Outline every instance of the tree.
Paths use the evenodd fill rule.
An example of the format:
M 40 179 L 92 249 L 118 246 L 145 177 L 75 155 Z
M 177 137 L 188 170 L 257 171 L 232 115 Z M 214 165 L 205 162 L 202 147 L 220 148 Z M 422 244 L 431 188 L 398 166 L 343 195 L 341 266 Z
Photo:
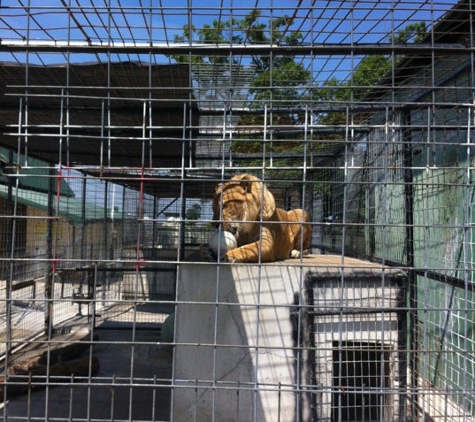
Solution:
M 391 55 L 370 55 L 363 58 L 355 69 L 350 82 L 352 86 L 362 88 L 356 88 L 354 94 L 354 99 L 360 99 L 380 81 L 383 77 L 389 73 L 392 67 L 402 60 L 402 56 L 398 56 L 393 59 Z M 396 44 L 406 44 L 410 42 L 417 43 L 421 42 L 427 33 L 425 21 L 408 25 L 403 29 L 394 34 L 390 34 L 388 37 L 389 42 Z
M 175 55 L 171 58 L 180 63 L 187 63 L 191 62 L 192 66 L 211 65 L 210 73 L 200 72 L 197 82 L 203 92 L 214 92 L 219 85 L 232 86 L 230 71 L 236 75 L 244 68 L 253 69 L 253 77 L 248 88 L 249 96 L 245 104 L 248 109 L 263 109 L 266 104 L 278 104 L 280 110 L 273 110 L 273 116 L 281 124 L 298 124 L 303 122 L 303 113 L 290 112 L 287 110 L 300 104 L 303 98 L 303 87 L 308 84 L 311 75 L 302 62 L 295 61 L 294 57 L 279 55 L 253 55 L 245 63 L 229 56 L 190 56 Z M 288 16 L 276 17 L 269 22 L 261 20 L 261 10 L 255 9 L 241 19 L 230 19 L 226 21 L 214 20 L 198 29 L 193 26 L 184 26 L 182 35 L 175 36 L 175 42 L 193 41 L 194 43 L 224 45 L 250 44 L 277 45 L 298 45 L 302 43 L 303 37 L 299 31 L 287 31 L 294 24 L 293 19 Z M 233 143 L 234 152 L 256 153 L 261 150 L 262 135 L 255 135 L 256 141 L 252 143 L 252 135 L 246 135 L 245 140 L 237 137 Z M 262 113 L 251 114 L 240 117 L 239 126 L 262 126 L 264 118 Z M 296 146 L 280 143 L 275 148 L 286 149 Z M 223 79 L 230 82 L 223 84 Z
M 315 118 L 314 122 L 328 127 L 335 126 L 345 126 L 347 114 L 339 110 L 331 112 L 331 105 L 336 104 L 349 104 L 364 100 L 366 96 L 380 84 L 382 79 L 389 74 L 393 66 L 397 65 L 403 58 L 403 56 L 377 55 L 368 55 L 362 58 L 347 81 L 340 81 L 335 78 L 326 81 L 320 88 L 315 90 L 313 94 L 313 102 L 323 105 L 328 104 L 328 111 L 322 112 Z M 422 42 L 427 33 L 425 21 L 408 25 L 397 33 L 388 35 L 389 42 L 395 44 L 417 43 Z M 341 133 L 336 132 L 335 134 L 315 135 L 314 139 L 318 139 L 318 135 L 327 140 L 343 141 Z M 326 196 L 331 195 L 332 184 L 322 183 L 314 186 L 319 189 Z M 332 175 L 328 172 L 322 172 L 318 179 L 323 181 Z M 331 202 L 328 198 L 324 203 Z
M 267 123 L 290 127 L 303 124 L 305 113 L 301 105 L 313 103 L 321 108 L 328 104 L 328 111 L 322 111 L 312 122 L 330 126 L 345 125 L 346 115 L 339 110 L 331 110 L 331 105 L 362 100 L 378 83 L 402 57 L 393 57 L 389 55 L 369 55 L 361 59 L 348 80 L 340 81 L 335 78 L 326 81 L 319 87 L 312 87 L 311 97 L 305 89 L 311 85 L 311 74 L 302 61 L 298 61 L 292 56 L 275 54 L 269 55 L 255 55 L 243 62 L 239 61 L 231 55 L 203 56 L 171 56 L 178 62 L 199 66 L 210 66 L 213 71 L 199 73 L 197 82 L 202 91 L 210 94 L 210 98 L 222 87 L 233 87 L 231 78 L 245 68 L 252 68 L 254 73 L 248 89 L 249 95 L 245 104 L 249 110 L 260 110 L 240 117 L 239 125 L 245 127 L 262 127 L 264 122 L 263 107 L 267 104 L 278 104 L 272 111 L 272 121 Z M 298 31 L 288 31 L 294 23 L 292 18 L 288 16 L 277 17 L 269 21 L 262 20 L 260 9 L 254 9 L 242 19 L 214 20 L 198 29 L 193 26 L 184 26 L 182 35 L 175 36 L 175 41 L 217 45 L 257 44 L 274 45 L 300 45 L 303 41 L 303 35 Z M 235 153 L 260 155 L 258 166 L 262 163 L 262 154 L 264 145 L 262 134 L 249 131 L 246 135 L 233 137 L 232 149 Z M 278 142 L 266 145 L 266 153 L 284 151 L 289 155 L 298 154 L 303 148 L 303 144 L 294 134 L 275 131 L 272 138 Z M 409 25 L 394 34 L 389 34 L 388 39 L 391 43 L 400 44 L 422 41 L 426 34 L 426 26 L 424 22 Z M 274 160 L 274 165 L 292 166 L 291 159 Z M 321 135 L 328 139 L 338 139 L 341 135 L 337 133 Z M 290 171 L 287 178 L 299 177 L 298 171 Z M 319 134 L 313 134 L 313 140 L 318 139 Z M 315 144 L 315 149 L 322 146 Z
M 388 75 L 392 67 L 398 64 L 402 60 L 403 56 L 392 57 L 392 55 L 388 54 L 386 55 L 368 55 L 361 59 L 361 60 L 347 81 L 341 82 L 336 79 L 329 80 L 322 85 L 321 90 L 317 90 L 314 98 L 321 103 L 356 101 L 363 100 L 366 95 L 377 86 L 384 76 Z M 397 44 L 417 43 L 422 42 L 427 34 L 427 28 L 425 22 L 420 22 L 407 25 L 404 29 L 400 30 L 394 34 L 387 35 L 390 43 Z M 324 124 L 344 124 L 346 118 L 344 113 L 323 113 L 319 119 L 319 123 Z
M 422 21 L 417 23 L 409 24 L 403 29 L 394 34 L 389 35 L 388 38 L 390 42 L 394 42 L 394 44 L 405 44 L 411 42 L 415 43 L 419 43 L 423 41 L 427 34 L 427 28 L 426 23 Z
M 201 217 L 201 213 L 202 209 L 201 205 L 197 203 L 196 203 L 191 206 L 191 207 L 187 209 L 185 216 L 185 219 L 190 220 L 197 220 Z

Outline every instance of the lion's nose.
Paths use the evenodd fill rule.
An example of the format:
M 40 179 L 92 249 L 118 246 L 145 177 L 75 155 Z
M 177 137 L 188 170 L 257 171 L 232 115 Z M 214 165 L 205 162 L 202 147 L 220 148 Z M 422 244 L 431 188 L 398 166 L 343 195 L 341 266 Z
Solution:
M 227 231 L 234 235 L 236 235 L 237 229 L 235 227 L 231 226 L 230 225 L 227 229 Z

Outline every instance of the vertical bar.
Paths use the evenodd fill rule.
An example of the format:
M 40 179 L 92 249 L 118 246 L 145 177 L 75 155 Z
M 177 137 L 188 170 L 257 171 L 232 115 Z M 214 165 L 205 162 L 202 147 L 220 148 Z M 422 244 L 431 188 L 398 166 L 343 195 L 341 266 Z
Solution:
M 407 382 L 407 376 L 408 354 L 410 354 L 409 365 L 411 373 L 409 386 L 410 391 L 414 391 L 417 387 L 418 350 L 417 346 L 419 342 L 418 337 L 417 288 L 417 277 L 414 272 L 414 212 L 413 167 L 412 157 L 413 151 L 411 125 L 411 114 L 410 110 L 403 110 L 402 121 L 405 128 L 403 132 L 403 150 L 404 182 L 405 216 L 405 240 L 407 275 L 407 280 L 408 286 L 405 287 L 404 292 L 403 306 L 409 306 L 409 313 L 401 313 L 400 326 L 402 340 L 401 345 L 402 350 L 399 355 L 400 364 L 399 368 L 401 388 L 400 405 L 400 418 L 404 415 L 406 411 L 404 390 L 406 390 Z M 414 397 L 410 393 L 411 411 L 413 420 L 417 420 L 419 416 L 418 406 L 414 401 Z M 406 334 L 407 326 L 406 320 L 409 319 L 409 327 L 410 345 L 408 341 Z
M 184 221 L 186 210 L 185 187 L 186 174 L 185 165 L 186 138 L 187 118 L 190 112 L 186 103 L 184 103 L 183 108 L 183 114 L 182 145 L 181 164 L 181 168 L 180 175 L 181 173 L 180 194 L 180 214 L 179 237 L 179 241 L 177 253 L 177 261 L 179 262 L 183 260 L 185 251 L 184 242 L 185 237 L 184 228 Z M 190 137 L 191 139 L 191 132 Z
M 7 242 L 10 242 L 10 253 L 9 276 L 6 282 L 6 356 L 10 355 L 12 348 L 12 299 L 13 301 L 12 292 L 13 282 L 15 267 L 15 243 L 16 221 L 17 195 L 13 196 L 13 186 L 14 180 L 16 185 L 15 192 L 18 193 L 18 177 L 14 177 L 10 174 L 7 180 L 8 184 L 7 191 L 7 196 L 6 207 L 7 215 L 10 216 L 8 223 Z M 9 151 L 9 160 L 7 165 L 13 167 L 13 151 Z
M 53 227 L 54 207 L 53 203 L 54 181 L 54 170 L 50 168 L 48 182 L 47 207 L 47 223 L 46 246 L 47 263 L 45 281 L 45 297 L 46 301 L 45 324 L 45 332 L 49 339 L 52 335 L 53 315 L 53 286 L 54 274 L 53 237 Z

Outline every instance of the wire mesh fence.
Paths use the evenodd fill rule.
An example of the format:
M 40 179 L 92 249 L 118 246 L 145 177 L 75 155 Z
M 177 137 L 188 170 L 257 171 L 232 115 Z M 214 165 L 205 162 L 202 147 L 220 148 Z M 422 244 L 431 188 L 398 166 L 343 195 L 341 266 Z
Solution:
M 2 419 L 6 420 L 283 421 L 472 421 L 475 417 L 473 234 L 474 33 L 472 0 L 288 1 L 275 0 L 146 2 L 1 0 L 0 7 L 0 299 Z

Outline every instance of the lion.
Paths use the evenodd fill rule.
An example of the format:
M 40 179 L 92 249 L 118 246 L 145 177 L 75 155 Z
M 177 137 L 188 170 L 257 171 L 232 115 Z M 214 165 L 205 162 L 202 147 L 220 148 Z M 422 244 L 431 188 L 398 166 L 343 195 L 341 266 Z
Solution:
M 288 211 L 276 208 L 274 197 L 261 180 L 253 175 L 241 174 L 233 177 L 227 182 L 220 184 L 216 187 L 213 202 L 213 219 L 217 228 L 221 225 L 221 230 L 230 232 L 236 237 L 237 247 L 228 251 L 220 258 L 224 261 L 244 263 L 271 262 L 299 257 L 309 252 L 311 240 L 311 227 L 308 223 L 308 215 L 303 209 L 295 209 Z

